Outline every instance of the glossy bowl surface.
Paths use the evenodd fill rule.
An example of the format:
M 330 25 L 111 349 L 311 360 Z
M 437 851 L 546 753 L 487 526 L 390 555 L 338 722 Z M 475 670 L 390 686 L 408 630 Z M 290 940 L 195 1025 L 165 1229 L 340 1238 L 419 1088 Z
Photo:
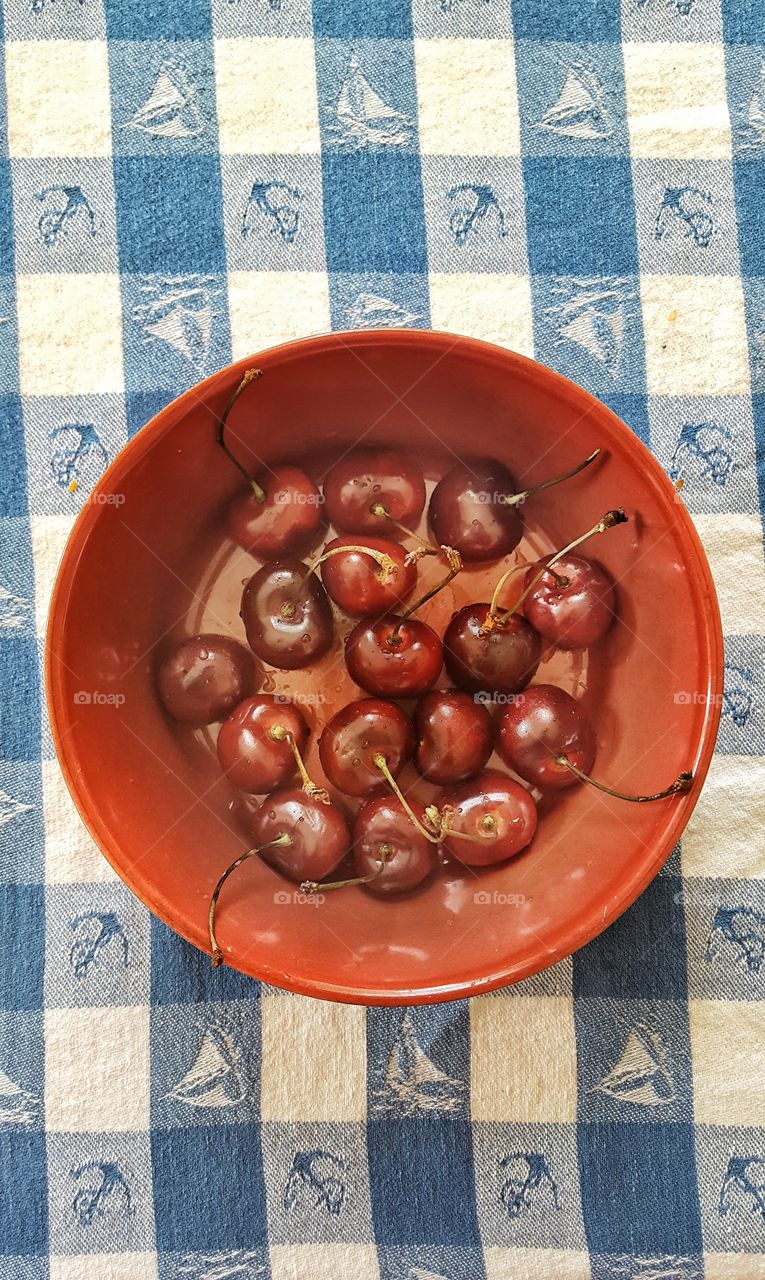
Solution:
M 504 460 L 524 488 L 571 466 L 599 446 L 605 455 L 583 475 L 528 502 L 520 555 L 529 559 L 564 544 L 616 505 L 626 508 L 631 521 L 598 540 L 591 552 L 618 581 L 619 619 L 593 651 L 544 660 L 535 679 L 557 682 L 584 698 L 597 728 L 597 775 L 623 789 L 654 791 L 686 767 L 696 774 L 691 793 L 652 805 L 625 805 L 582 785 L 541 804 L 538 834 L 529 850 L 510 863 L 476 873 L 451 863 L 419 890 L 392 902 L 358 889 L 334 893 L 312 906 L 275 872 L 252 858 L 222 894 L 218 931 L 228 964 L 271 984 L 329 999 L 374 1004 L 430 1002 L 478 994 L 537 972 L 591 940 L 629 906 L 662 866 L 688 821 L 708 767 L 718 726 L 722 686 L 722 639 L 718 606 L 707 560 L 686 509 L 651 453 L 612 412 L 579 387 L 533 361 L 478 341 L 429 331 L 394 330 L 339 333 L 288 343 L 228 367 L 174 401 L 132 439 L 103 476 L 73 527 L 51 605 L 46 658 L 47 695 L 55 746 L 69 789 L 92 835 L 121 877 L 147 906 L 189 941 L 206 950 L 210 890 L 224 867 L 246 847 L 240 798 L 219 772 L 213 731 L 181 728 L 168 721 L 155 695 L 155 669 L 173 638 L 218 630 L 241 638 L 240 589 L 258 563 L 226 538 L 223 514 L 241 479 L 214 441 L 217 417 L 246 368 L 260 367 L 265 375 L 236 406 L 231 421 L 232 442 L 251 469 L 276 461 L 307 463 L 316 478 L 357 441 L 405 447 L 421 456 L 430 485 L 458 455 L 480 453 Z M 315 672 L 276 672 L 263 687 L 304 697 L 303 710 L 315 730 L 357 692 L 342 667 L 341 635 Z M 470 570 L 425 608 L 422 617 L 442 632 L 454 608 L 489 596 L 497 565 Z M 321 777 L 314 746 L 308 764 Z

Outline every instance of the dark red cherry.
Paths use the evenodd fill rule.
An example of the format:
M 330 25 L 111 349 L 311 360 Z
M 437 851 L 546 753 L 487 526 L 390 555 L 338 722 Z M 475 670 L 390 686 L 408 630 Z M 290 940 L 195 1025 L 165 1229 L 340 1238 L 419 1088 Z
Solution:
M 353 680 L 368 692 L 380 697 L 416 697 L 431 689 L 440 675 L 443 664 L 442 644 L 437 634 L 426 624 L 413 617 L 403 621 L 393 615 L 379 620 L 362 620 L 347 637 L 345 648 L 346 666 Z
M 537 684 L 516 695 L 500 714 L 496 726 L 496 745 L 501 756 L 514 771 L 530 783 L 544 789 L 562 789 L 576 784 L 578 779 L 570 769 L 556 762 L 556 756 L 565 755 L 581 770 L 589 773 L 595 757 L 595 738 L 590 722 L 580 703 L 562 689 L 548 684 Z
M 336 804 L 328 804 L 321 794 L 311 795 L 301 788 L 286 788 L 273 792 L 251 816 L 249 825 L 254 843 L 260 848 L 263 860 L 280 872 L 299 883 L 305 880 L 319 880 L 331 873 L 349 849 L 351 841 L 349 827 L 342 811 Z M 285 838 L 285 844 L 271 844 L 280 838 Z
M 369 800 L 359 811 L 354 825 L 352 853 L 357 874 L 361 877 L 371 876 L 366 887 L 372 892 L 383 896 L 405 892 L 416 887 L 428 876 L 435 866 L 435 846 L 417 829 L 394 795 L 384 795 Z M 408 802 L 421 823 L 425 820 L 425 808 L 410 798 Z
M 523 787 L 501 771 L 489 770 L 442 795 L 440 802 L 443 826 L 442 847 L 454 858 L 470 866 L 490 865 L 512 857 L 526 847 L 532 840 L 537 827 L 537 810 L 532 797 Z M 469 840 L 449 832 L 454 832 L 469 836 Z
M 561 649 L 570 650 L 587 648 L 601 638 L 609 628 L 615 615 L 615 586 L 611 577 L 602 567 L 584 558 L 570 554 L 556 560 L 554 569 L 546 573 L 531 589 L 523 604 L 524 614 L 540 634 Z M 543 561 L 529 567 L 524 586 L 529 587 L 544 565 Z
M 466 606 L 453 615 L 445 634 L 443 643 L 445 664 L 450 677 L 460 687 L 472 692 L 513 693 L 525 687 L 533 677 L 541 659 L 542 646 L 540 636 L 522 615 L 513 613 L 505 620 L 496 619 L 486 634 L 482 633 L 490 613 L 490 605 L 485 602 Z
M 411 527 L 417 524 L 425 502 L 425 487 L 422 471 L 406 453 L 393 449 L 371 448 L 353 450 L 338 461 L 329 471 L 324 482 L 324 495 L 327 514 L 332 524 L 343 533 L 382 535 L 395 539 L 402 533 L 395 525 L 400 524 Z
M 415 763 L 418 770 L 427 780 L 440 785 L 455 784 L 481 771 L 487 763 L 493 748 L 493 730 L 491 718 L 485 706 L 468 694 L 455 690 L 434 690 L 421 699 L 416 709 L 414 723 L 417 740 Z
M 226 527 L 231 537 L 248 552 L 264 560 L 287 553 L 302 554 L 316 544 L 324 526 L 322 496 L 318 488 L 302 469 L 288 465 L 277 465 L 260 473 L 255 482 L 262 497 L 252 487 L 233 498 L 226 514 Z
M 400 544 L 384 538 L 364 535 L 362 545 L 389 557 L 393 569 L 382 566 L 358 548 L 361 544 L 354 535 L 335 539 L 328 544 L 324 554 L 348 547 L 348 551 L 328 557 L 321 565 L 322 580 L 329 596 L 345 612 L 355 616 L 370 615 L 378 616 L 394 609 L 411 595 L 417 580 L 417 565 L 407 562 L 407 552 Z
M 374 762 L 375 754 L 382 754 L 391 773 L 395 776 L 412 756 L 415 743 L 414 732 L 407 716 L 396 704 L 375 697 L 351 702 L 331 719 L 325 727 L 319 741 L 319 753 L 322 767 L 327 778 L 334 786 L 348 795 L 367 796 L 385 789 L 387 784 L 380 769 Z
M 244 589 L 241 612 L 249 645 L 263 661 L 281 669 L 296 669 L 306 667 L 324 655 L 331 646 L 333 638 L 333 616 L 327 595 L 319 579 L 299 560 L 282 558 L 265 565 L 252 576 Z
M 496 460 L 476 457 L 457 464 L 443 476 L 432 493 L 429 508 L 429 519 L 437 543 L 452 547 L 468 562 L 495 560 L 511 552 L 519 542 L 523 531 L 523 519 L 517 506 L 505 504 L 504 499 L 515 494 L 515 481 L 508 469 Z
M 263 794 L 284 785 L 292 779 L 297 771 L 296 762 L 288 741 L 283 736 L 278 740 L 270 734 L 275 727 L 282 727 L 292 738 L 301 752 L 309 736 L 308 726 L 299 708 L 282 697 L 261 694 L 242 701 L 223 723 L 218 736 L 217 749 L 221 768 L 234 785 L 247 792 Z
M 185 640 L 175 646 L 162 661 L 157 672 L 157 685 L 160 698 L 166 710 L 176 721 L 198 727 L 223 719 L 240 700 L 257 689 L 256 668 L 252 656 L 241 644 L 226 636 L 215 634 L 201 634 Z

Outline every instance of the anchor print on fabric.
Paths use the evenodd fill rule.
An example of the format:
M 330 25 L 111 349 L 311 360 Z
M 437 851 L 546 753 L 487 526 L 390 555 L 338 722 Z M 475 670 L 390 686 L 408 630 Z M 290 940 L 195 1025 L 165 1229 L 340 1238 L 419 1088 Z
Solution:
M 244 212 L 241 231 L 242 237 L 246 239 L 255 233 L 260 223 L 267 225 L 269 233 L 279 235 L 285 244 L 291 245 L 298 234 L 301 223 L 301 213 L 297 206 L 302 198 L 302 192 L 297 188 L 291 187 L 279 180 L 270 180 L 253 184 Z
M 728 445 L 733 437 L 729 427 L 710 420 L 684 424 L 679 435 L 669 464 L 668 473 L 673 483 L 685 477 L 685 469 L 689 460 L 700 464 L 700 469 L 694 467 L 700 479 L 708 478 L 718 487 L 724 487 L 729 480 L 733 464 L 733 455 Z
M 484 184 L 460 184 L 447 191 L 447 198 L 455 203 L 450 213 L 449 222 L 450 229 L 457 245 L 462 247 L 471 235 L 477 237 L 489 224 L 489 214 L 494 215 L 493 220 L 496 235 L 501 238 L 507 237 L 508 231 L 504 212 L 491 186 Z
M 732 951 L 737 963 L 745 966 L 750 973 L 760 973 L 765 963 L 765 916 L 749 907 L 742 905 L 729 907 L 721 906 L 716 910 L 708 940 L 705 957 L 708 963 Z
M 730 1214 L 746 1218 L 751 1216 L 760 1217 L 765 1221 L 765 1159 L 758 1156 L 734 1156 L 730 1158 L 721 1186 L 718 1209 L 721 1217 Z
M 19 632 L 25 629 L 29 622 L 31 614 L 31 600 L 16 595 L 8 591 L 4 586 L 0 585 L 0 631 L 7 632 Z M 0 827 L 3 822 L 3 793 L 0 791 Z
M 266 1269 L 254 1251 L 242 1249 L 206 1255 L 187 1255 L 179 1262 L 175 1275 L 175 1280 L 257 1280 L 266 1275 Z
M 72 1203 L 73 1214 L 79 1226 L 88 1227 L 98 1220 L 107 1217 L 129 1217 L 133 1211 L 131 1191 L 117 1163 L 92 1161 L 71 1170 L 70 1176 L 80 1184 Z
M 590 1091 L 602 1093 L 618 1101 L 653 1107 L 672 1103 L 676 1097 L 674 1081 L 669 1068 L 669 1055 L 661 1036 L 640 1022 L 629 1031 L 623 1050 L 617 1062 L 613 1066 Z
M 12 1126 L 29 1127 L 37 1121 L 41 1103 L 39 1097 L 21 1088 L 17 1082 L 9 1077 L 6 1073 L 0 1070 L 0 1128 Z
M 133 319 L 143 330 L 145 344 L 161 342 L 184 358 L 200 373 L 204 371 L 210 346 L 214 320 L 221 313 L 213 308 L 214 301 L 220 294 L 220 287 L 213 277 L 189 276 L 148 278 L 140 290 L 145 300 L 133 308 Z
M 346 1185 L 341 1176 L 344 1170 L 344 1163 L 340 1158 L 322 1150 L 295 1153 L 284 1195 L 284 1209 L 291 1210 L 297 1205 L 309 1203 L 315 1207 L 322 1207 L 331 1215 L 338 1216 L 346 1199 Z
M 54 481 L 62 488 L 69 489 L 75 481 L 75 487 L 82 482 L 87 467 L 89 472 L 94 466 L 98 474 L 104 470 L 108 462 L 108 454 L 97 432 L 94 424 L 88 423 L 69 422 L 54 428 L 49 434 L 50 443 L 55 446 L 51 461 L 51 469 Z
M 499 1161 L 499 1167 L 507 1175 L 501 1189 L 500 1198 L 509 1219 L 513 1220 L 535 1207 L 541 1201 L 550 1202 L 557 1211 L 560 1207 L 558 1188 L 553 1178 L 546 1158 L 540 1153 L 512 1152 Z
M 384 1074 L 384 1087 L 375 1094 L 378 1101 L 373 1108 L 378 1111 L 394 1110 L 406 1116 L 432 1112 L 452 1112 L 460 1110 L 464 1105 L 465 1084 L 461 1080 L 452 1078 L 438 1068 L 423 1050 L 419 1042 L 410 1015 L 405 1014 L 399 1033 L 390 1050 Z
M 763 61 L 747 102 L 743 105 L 743 112 L 739 114 L 739 127 L 737 131 L 737 146 L 740 151 L 758 150 L 765 145 L 765 61 Z
M 598 140 L 611 136 L 613 129 L 602 85 L 592 69 L 582 63 L 574 63 L 563 67 L 564 78 L 558 97 L 534 124 L 536 128 L 561 136 L 582 140 Z
M 636 295 L 628 280 L 616 278 L 559 278 L 553 291 L 563 299 L 545 310 L 557 329 L 557 344 L 573 343 L 606 369 L 615 381 L 619 376 L 624 350 L 624 327 L 634 312 Z
M 69 927 L 75 934 L 75 939 L 70 949 L 69 957 L 70 965 L 76 978 L 80 979 L 86 977 L 92 968 L 101 962 L 104 955 L 108 956 L 115 952 L 121 957 L 123 968 L 129 965 L 129 953 L 128 940 L 122 926 L 114 912 L 101 912 L 91 911 L 78 916 L 71 921 Z
M 346 315 L 351 328 L 390 328 L 409 327 L 423 316 L 410 311 L 390 299 L 368 292 L 361 292 L 346 310 Z
M 243 1067 L 243 1053 L 239 1043 L 230 1030 L 219 1025 L 214 1025 L 204 1029 L 198 1048 L 190 1065 L 165 1097 L 195 1108 L 228 1108 L 238 1106 L 248 1095 L 248 1086 Z
M 4 790 L 0 789 L 0 828 L 9 823 L 22 813 L 32 811 L 33 805 L 22 802 L 7 794 Z
M 180 64 L 163 63 L 158 70 L 151 90 L 143 103 L 122 127 L 158 137 L 171 138 L 189 138 L 205 132 L 205 125 L 196 100 L 196 90 L 188 75 L 187 69 Z
M 661 241 L 669 238 L 679 230 L 682 237 L 692 239 L 697 247 L 704 249 L 708 247 L 717 229 L 714 218 L 708 209 L 714 204 L 711 193 L 692 186 L 667 187 L 655 220 L 655 240 Z
M 408 145 L 413 140 L 414 120 L 385 101 L 372 86 L 354 56 L 350 61 L 335 104 L 326 110 L 334 118 L 330 127 L 332 144 L 359 150 L 367 146 L 400 147 Z
M 730 662 L 725 662 L 725 680 L 723 696 L 723 715 L 729 716 L 737 728 L 744 727 L 750 718 L 754 706 L 753 687 L 753 671 Z
M 52 247 L 76 228 L 84 227 L 94 239 L 97 234 L 95 215 L 91 206 L 80 186 L 51 185 L 36 193 L 34 199 L 45 206 L 39 217 L 37 225 L 40 239 L 46 247 Z

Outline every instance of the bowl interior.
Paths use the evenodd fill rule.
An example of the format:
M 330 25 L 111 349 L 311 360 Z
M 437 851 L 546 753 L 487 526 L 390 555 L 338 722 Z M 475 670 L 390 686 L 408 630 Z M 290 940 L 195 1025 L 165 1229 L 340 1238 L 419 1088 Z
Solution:
M 719 615 L 706 560 L 685 509 L 650 454 L 616 417 L 585 392 L 532 362 L 478 342 L 432 333 L 402 331 L 337 335 L 286 345 L 225 371 L 168 406 L 124 451 L 107 472 L 74 528 L 54 594 L 48 636 L 48 692 L 54 739 L 70 789 L 90 830 L 120 875 L 149 907 L 194 944 L 207 948 L 206 918 L 211 889 L 222 869 L 248 845 L 241 822 L 242 800 L 220 774 L 214 749 L 215 731 L 180 730 L 164 716 L 153 689 L 156 662 L 173 639 L 205 629 L 244 637 L 238 613 L 242 586 L 258 562 L 225 539 L 221 515 L 241 481 L 214 441 L 217 417 L 245 368 L 257 364 L 266 374 L 233 411 L 232 436 L 245 463 L 297 460 L 319 478 L 330 462 L 358 442 L 401 445 L 419 455 L 431 482 L 465 452 L 493 455 L 505 462 L 524 487 L 564 470 L 600 446 L 606 455 L 583 475 L 528 502 L 521 554 L 526 559 L 564 544 L 614 506 L 624 506 L 631 521 L 590 545 L 590 552 L 619 582 L 619 617 L 606 638 L 585 655 L 554 655 L 541 666 L 536 680 L 553 680 L 584 699 L 597 728 L 597 776 L 627 790 L 657 790 L 686 767 L 698 775 L 692 793 L 653 805 L 627 805 L 581 785 L 540 806 L 540 825 L 532 848 L 512 862 L 480 871 L 448 866 L 417 893 L 387 902 L 355 888 L 310 905 L 273 871 L 253 858 L 221 897 L 220 935 L 228 963 L 270 983 L 330 998 L 387 1003 L 443 999 L 484 990 L 538 971 L 597 934 L 633 900 L 666 859 L 690 814 L 711 754 L 719 713 L 721 650 Z M 358 691 L 343 669 L 341 621 L 335 646 L 313 673 L 274 673 L 263 687 L 311 695 L 304 707 L 316 730 Z M 488 595 L 503 565 L 469 570 L 422 612 L 441 631 L 454 607 Z M 439 576 L 438 565 L 425 561 L 423 584 Z M 309 764 L 320 774 L 314 747 Z

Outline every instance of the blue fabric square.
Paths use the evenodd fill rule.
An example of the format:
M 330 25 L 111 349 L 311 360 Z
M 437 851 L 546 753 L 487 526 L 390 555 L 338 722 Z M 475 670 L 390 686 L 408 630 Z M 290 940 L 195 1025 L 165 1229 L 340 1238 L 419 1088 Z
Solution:
M 320 40 L 315 45 L 319 118 L 323 146 L 330 151 L 360 152 L 366 150 L 393 155 L 414 151 L 417 146 L 417 121 L 418 109 L 415 64 L 411 42 L 391 39 Z
M 425 1279 L 432 1276 L 447 1277 L 451 1280 L 484 1280 L 486 1274 L 485 1269 L 483 1250 L 479 1248 L 466 1249 L 428 1245 L 407 1247 L 381 1247 L 378 1254 L 380 1270 L 380 1280 L 411 1280 L 415 1277 Z
M 12 275 L 14 270 L 14 233 L 11 178 L 11 162 L 3 156 L 0 160 L 0 275 Z
M 120 264 L 123 271 L 131 273 L 154 272 L 172 275 L 194 272 L 209 274 L 225 270 L 221 204 L 220 170 L 217 158 L 200 155 L 189 155 L 183 158 L 136 156 L 115 156 L 114 163 Z
M 69 157 L 65 159 L 12 159 L 16 262 L 19 273 L 94 272 L 117 272 L 117 249 L 112 164 L 110 157 L 80 158 Z
M 41 1133 L 0 1131 L 0 1166 L 4 1171 L 3 1192 L 0 1196 L 0 1254 L 5 1256 L 44 1255 L 47 1250 L 48 1222 L 47 1177 L 45 1135 Z
M 702 1242 L 695 1168 L 694 1133 L 691 1125 L 667 1126 L 656 1124 L 637 1128 L 631 1124 L 580 1123 L 577 1128 L 582 1181 L 582 1200 L 588 1244 L 592 1253 L 643 1255 L 687 1255 L 701 1252 Z
M 222 1251 L 240 1248 L 253 1248 L 267 1243 L 266 1203 L 262 1167 L 260 1126 L 255 1123 L 244 1126 L 200 1127 L 189 1129 L 155 1130 L 151 1134 L 157 1246 L 159 1251 Z M 204 1187 L 198 1183 L 200 1170 L 204 1170 Z M 189 1187 L 198 1187 L 198 1194 L 190 1196 Z
M 178 276 L 158 272 L 137 276 L 123 274 L 121 281 L 123 304 L 123 331 L 126 390 L 129 404 L 132 393 L 154 393 L 149 403 L 162 407 L 160 400 L 168 401 L 197 382 L 205 375 L 229 363 L 232 356 L 227 307 L 226 276 L 197 273 Z M 253 295 L 257 277 L 253 274 Z
M 348 153 L 325 151 L 322 157 L 327 266 L 330 271 L 360 274 L 372 272 L 421 273 L 427 271 L 427 254 L 422 213 L 423 199 L 419 159 L 415 156 L 375 151 Z
M 44 829 L 42 809 L 41 769 L 39 761 L 21 762 L 2 760 L 0 764 L 0 882 L 13 883 L 42 883 L 44 876 Z M 0 608 L 0 625 L 4 612 Z
M 603 933 L 574 955 L 574 997 L 626 997 L 683 1001 L 687 999 L 686 964 L 682 880 L 668 876 L 655 879 L 633 906 Z
M 650 433 L 647 396 L 605 390 L 600 392 L 600 397 L 609 408 L 648 446 L 650 445 Z
M 106 15 L 107 35 L 109 39 L 142 40 L 161 40 L 201 39 L 212 34 L 211 6 L 210 0 L 184 0 L 178 4 L 168 4 L 161 0 L 104 0 Z
M 42 1011 L 7 1012 L 0 1010 L 0 1071 L 13 1088 L 5 1084 L 2 1099 L 2 1124 L 4 1129 L 28 1131 L 44 1128 L 44 1076 L 45 1062 Z
M 512 0 L 511 7 L 514 34 L 516 39 L 532 39 L 549 41 L 576 40 L 585 32 L 591 40 L 620 41 L 620 7 L 609 0 L 559 0 L 555 3 L 550 3 L 546 0 Z
M 127 433 L 129 438 L 133 436 L 169 403 L 173 397 L 169 390 L 138 392 L 127 393 L 125 398 L 126 410 Z
M 217 153 L 217 125 L 212 42 L 208 40 L 147 41 L 115 40 L 109 46 L 112 95 L 113 146 L 115 154 L 143 154 L 154 157 L 165 155 L 176 160 L 197 152 Z
M 48 1133 L 47 1144 L 49 1187 L 50 1253 L 61 1255 L 138 1252 L 154 1246 L 151 1163 L 149 1134 L 143 1132 L 111 1132 L 85 1133 Z
M 516 45 L 516 62 L 523 155 L 602 156 L 630 154 L 622 52 L 619 44 L 587 43 L 552 44 L 521 40 Z M 585 27 L 578 38 L 589 34 Z
M 370 1010 L 367 1019 L 368 1109 L 370 1123 L 377 1123 L 378 1118 L 402 1113 L 409 1116 L 468 1114 L 469 1050 L 469 1012 L 466 1002 L 450 1002 L 446 1005 L 430 1008 Z M 417 1083 L 423 1072 L 434 1078 Z
M 480 1242 L 475 1206 L 472 1142 L 469 1122 L 462 1119 L 381 1119 L 369 1125 L 367 1134 L 373 1218 L 376 1239 L 380 1245 L 402 1245 L 429 1244 L 470 1247 Z
M 152 1074 L 151 1086 L 152 1126 L 159 1127 L 243 1126 L 259 1117 L 260 1055 L 260 1015 L 259 1000 L 189 1006 L 182 1004 L 153 1008 L 151 1016 Z
M 39 755 L 40 737 L 40 696 L 37 646 L 34 639 L 8 636 L 0 639 L 0 688 L 13 694 L 4 693 L 0 718 L 0 748 L 3 759 L 30 762 Z
M 13 456 L 14 466 L 0 468 L 0 516 L 27 516 L 27 471 L 22 410 L 19 396 L 14 394 L 0 395 L 0 427 L 7 456 Z
M 532 277 L 536 355 L 539 359 L 609 402 L 616 397 L 640 413 L 640 400 L 628 393 L 644 393 L 646 388 L 643 340 L 640 305 L 640 284 L 638 276 L 568 275 L 553 277 Z
M 74 1007 L 139 1006 L 148 1002 L 149 992 L 150 929 L 148 912 L 122 883 L 114 885 L 54 885 L 48 887 L 46 903 L 46 935 L 45 996 L 47 1005 L 58 1008 Z
M 152 916 L 151 932 L 152 969 L 151 982 L 151 1002 L 153 1006 L 180 1004 L 199 1004 L 211 1001 L 258 1000 L 260 996 L 260 985 L 254 980 L 226 966 L 213 971 L 209 956 L 176 935 L 162 922 Z
M 734 185 L 737 211 L 742 274 L 751 277 L 765 277 L 765 204 L 762 195 L 765 184 L 765 159 L 751 157 L 747 159 L 734 159 Z
M 721 0 L 723 20 L 723 31 L 725 41 L 732 44 L 762 44 L 765 39 L 765 0 Z
M 1 1006 L 6 1010 L 40 1010 L 43 1001 L 44 948 L 41 944 L 45 928 L 45 909 L 44 892 L 42 886 L 22 885 L 0 885 L 0 972 L 6 974 Z M 13 962 L 22 939 L 25 947 L 25 962 L 23 966 Z
M 629 160 L 621 157 L 597 158 L 583 156 L 574 160 L 560 157 L 536 157 L 523 160 L 526 186 L 526 211 L 531 274 L 587 276 L 625 275 L 636 272 L 638 266 L 632 193 L 631 168 Z M 583 209 L 586 230 L 583 234 L 582 219 Z
M 356 0 L 313 0 L 313 27 L 316 38 L 360 39 L 365 38 L 406 38 L 412 35 L 412 15 L 411 0 L 378 0 L 374 3 L 359 5 Z
M 721 723 L 716 748 L 721 754 L 740 755 L 765 755 L 765 636 L 731 635 L 725 637 L 725 661 L 723 701 Z

